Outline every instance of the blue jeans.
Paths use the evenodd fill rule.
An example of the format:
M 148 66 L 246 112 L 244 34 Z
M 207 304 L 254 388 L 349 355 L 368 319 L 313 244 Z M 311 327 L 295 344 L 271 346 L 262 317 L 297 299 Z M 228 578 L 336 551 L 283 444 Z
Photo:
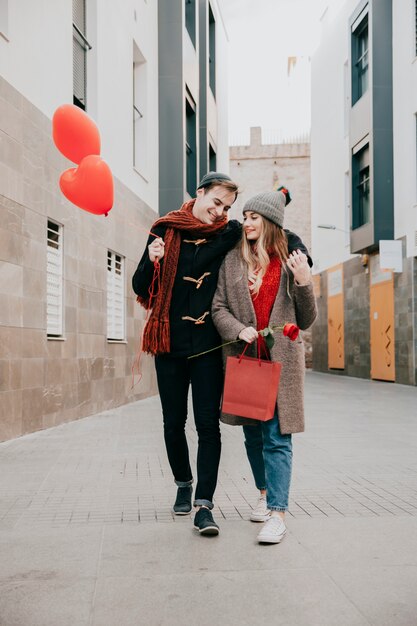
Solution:
M 291 434 L 281 435 L 279 425 L 277 412 L 272 419 L 265 422 L 258 422 L 253 426 L 243 426 L 247 454 L 257 489 L 267 489 L 267 509 L 278 511 L 284 511 L 288 510 L 288 504 L 292 465 L 292 439 Z

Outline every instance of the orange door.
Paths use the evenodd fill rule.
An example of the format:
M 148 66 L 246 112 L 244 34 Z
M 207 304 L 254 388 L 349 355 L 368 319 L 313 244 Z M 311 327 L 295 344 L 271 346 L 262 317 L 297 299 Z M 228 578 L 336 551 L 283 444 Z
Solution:
M 372 257 L 371 268 L 370 307 L 370 331 L 371 353 L 371 378 L 388 381 L 395 381 L 395 333 L 394 310 L 394 283 L 392 270 L 379 270 L 379 254 Z
M 328 281 L 328 365 L 329 369 L 344 369 L 345 365 L 344 344 L 344 307 L 343 284 L 343 266 L 340 265 L 329 270 L 327 275 Z

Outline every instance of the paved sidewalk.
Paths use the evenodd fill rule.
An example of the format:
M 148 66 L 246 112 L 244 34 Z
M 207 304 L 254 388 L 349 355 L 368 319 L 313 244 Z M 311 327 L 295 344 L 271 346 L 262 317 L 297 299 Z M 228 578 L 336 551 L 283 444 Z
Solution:
M 241 428 L 222 426 L 223 450 L 214 514 L 222 529 L 219 537 L 202 537 L 193 531 L 191 517 L 174 517 L 170 511 L 175 492 L 163 444 L 159 398 L 152 398 L 76 422 L 0 444 L 0 626 L 116 626 L 238 625 L 334 626 L 417 626 L 417 388 L 308 372 L 306 391 L 307 433 L 294 437 L 294 467 L 287 536 L 280 546 L 260 546 L 255 542 L 259 526 L 248 521 L 249 511 L 257 496 L 244 450 Z M 194 460 L 197 436 L 190 419 L 188 434 Z

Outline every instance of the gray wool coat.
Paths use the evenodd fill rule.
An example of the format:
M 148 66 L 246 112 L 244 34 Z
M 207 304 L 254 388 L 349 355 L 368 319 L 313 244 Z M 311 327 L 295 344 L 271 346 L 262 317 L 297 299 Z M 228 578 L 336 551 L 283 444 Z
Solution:
M 248 285 L 247 268 L 241 258 L 239 249 L 235 248 L 228 253 L 220 269 L 217 288 L 212 305 L 212 318 L 224 342 L 236 340 L 243 329 L 249 326 L 256 327 L 256 317 Z M 271 351 L 271 359 L 282 363 L 281 377 L 277 401 L 280 429 L 282 434 L 296 433 L 304 431 L 304 382 L 305 370 L 304 345 L 300 335 L 294 342 L 277 330 L 274 334 L 275 343 Z M 299 286 L 295 283 L 291 272 L 282 270 L 278 293 L 270 317 L 270 326 L 296 323 L 302 331 L 309 328 L 317 317 L 317 310 L 312 281 L 304 286 Z M 223 348 L 224 360 L 228 356 L 241 354 L 246 343 L 241 341 Z M 253 420 L 222 414 L 222 421 L 231 424 L 254 424 Z M 249 356 L 256 356 L 256 345 L 251 345 L 245 354 Z

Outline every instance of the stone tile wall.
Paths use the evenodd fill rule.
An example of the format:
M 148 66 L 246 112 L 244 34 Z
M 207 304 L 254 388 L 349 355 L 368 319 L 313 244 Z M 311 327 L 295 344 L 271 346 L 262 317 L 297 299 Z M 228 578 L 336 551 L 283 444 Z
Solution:
M 230 175 L 239 185 L 240 193 L 236 202 L 232 207 L 231 216 L 236 219 L 242 220 L 242 209 L 246 200 L 257 193 L 274 189 L 282 185 L 287 186 L 293 199 L 286 209 L 285 213 L 284 226 L 298 234 L 302 238 L 308 249 L 311 249 L 311 195 L 310 172 L 310 147 L 309 143 L 265 145 L 261 144 L 261 128 L 251 128 L 251 144 L 247 146 L 235 146 L 230 148 Z
M 415 330 L 416 310 L 416 284 L 415 267 L 416 263 L 414 258 L 405 258 L 406 243 L 405 238 L 402 240 L 403 248 L 403 273 L 394 273 L 395 299 L 395 360 L 396 382 L 406 384 L 416 384 L 415 362 L 416 348 Z
M 369 272 L 368 268 L 363 267 L 360 261 L 360 257 L 356 257 L 344 263 L 344 304 L 345 326 L 345 374 L 360 378 L 369 378 L 371 366 L 370 359 L 370 311 Z
M 369 272 L 361 264 L 359 256 L 344 263 L 344 304 L 345 326 L 345 370 L 331 372 L 340 375 L 347 375 L 362 378 L 370 378 L 371 363 L 370 344 L 370 289 Z M 414 258 L 403 258 L 403 273 L 394 274 L 395 324 L 396 383 L 416 385 L 417 323 L 417 265 Z M 327 359 L 328 340 L 327 335 L 327 272 L 323 272 L 320 276 L 321 295 L 318 299 L 319 318 L 313 327 L 313 370 L 328 372 Z M 403 250 L 405 255 L 405 244 Z
M 115 204 L 108 217 L 92 215 L 77 208 L 64 199 L 59 190 L 58 182 L 61 172 L 74 165 L 61 156 L 53 144 L 51 136 L 51 122 L 0 77 L 0 402 L 0 441 L 72 420 L 157 393 L 152 360 L 147 357 L 142 358 L 143 379 L 131 390 L 131 367 L 137 350 L 144 321 L 144 312 L 136 303 L 131 287 L 131 277 L 144 248 L 147 237 L 146 231 L 157 216 L 155 212 L 119 182 L 115 181 Z M 46 334 L 46 282 L 47 218 L 62 223 L 64 230 L 64 340 L 49 340 Z M 126 343 L 110 343 L 106 338 L 106 289 L 108 248 L 125 256 L 126 297 Z
M 317 371 L 328 372 L 328 337 L 327 314 L 327 273 L 324 272 L 314 277 L 316 287 L 315 291 L 318 310 L 318 316 L 312 328 L 312 369 Z
M 413 321 L 414 335 L 413 339 L 414 353 L 414 363 L 413 367 L 414 373 L 414 384 L 417 385 L 417 261 L 415 256 L 412 261 L 412 266 L 413 268 L 412 272 L 413 282 L 413 298 L 412 302 L 413 310 Z

